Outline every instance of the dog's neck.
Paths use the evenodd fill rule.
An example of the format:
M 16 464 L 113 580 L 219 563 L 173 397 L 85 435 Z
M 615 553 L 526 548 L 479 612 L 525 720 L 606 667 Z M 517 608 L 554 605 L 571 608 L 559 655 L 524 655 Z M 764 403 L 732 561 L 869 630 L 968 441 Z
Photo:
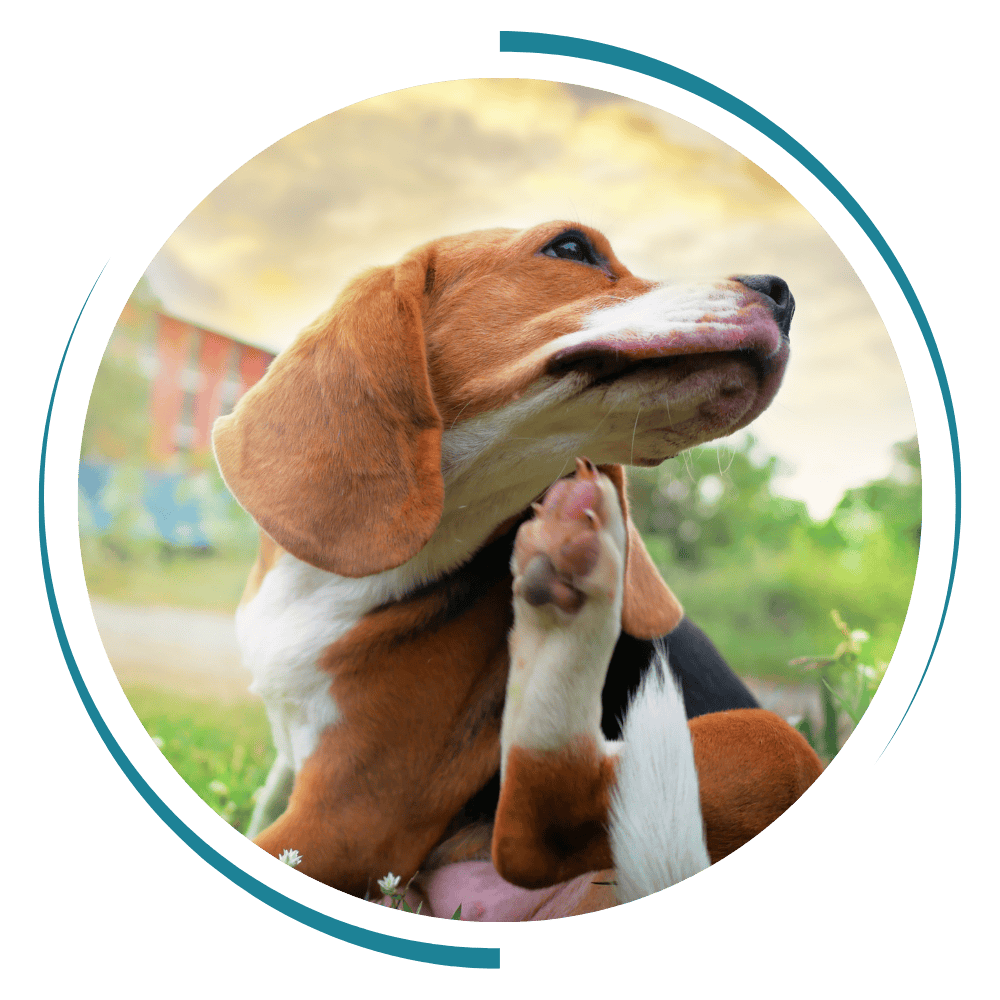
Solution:
M 417 617 L 429 628 L 438 627 L 462 614 L 486 593 L 502 578 L 510 576 L 510 560 L 515 536 L 519 526 L 531 513 L 530 507 L 501 523 L 488 539 L 486 544 L 467 561 L 439 578 L 419 585 L 410 591 L 379 606 L 374 612 L 393 605 L 427 606 Z

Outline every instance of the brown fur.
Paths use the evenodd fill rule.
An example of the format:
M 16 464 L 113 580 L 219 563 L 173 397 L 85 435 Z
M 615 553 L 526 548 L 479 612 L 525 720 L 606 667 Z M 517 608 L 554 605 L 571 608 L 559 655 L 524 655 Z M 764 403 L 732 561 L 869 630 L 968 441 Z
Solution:
M 613 863 L 607 833 L 607 817 L 615 775 L 615 760 L 601 754 L 592 739 L 580 736 L 569 747 L 553 752 L 533 751 L 515 745 L 508 755 L 494 831 L 492 852 L 495 868 L 508 882 L 528 888 L 539 888 L 562 882 L 589 871 L 608 867 Z
M 303 561 L 347 576 L 363 576 L 404 562 L 421 550 L 440 519 L 444 491 L 440 469 L 441 422 L 429 384 L 418 300 L 411 294 L 398 295 L 395 270 L 373 271 L 350 286 L 331 311 L 283 352 L 230 416 L 219 419 L 213 432 L 217 461 L 231 490 L 269 536 Z M 417 279 L 415 265 L 403 270 L 398 280 L 406 287 Z
M 579 744 L 550 754 L 512 747 L 499 803 L 493 841 L 493 862 L 504 879 L 526 888 L 549 886 L 613 863 L 608 835 L 608 813 L 617 759 L 600 757 L 594 745 L 581 740 Z M 822 772 L 821 762 L 804 737 L 774 713 L 759 709 L 743 709 L 700 716 L 689 721 L 708 851 L 713 864 L 758 835 L 801 796 Z
M 344 719 L 324 732 L 321 743 L 299 772 L 286 813 L 256 839 L 257 844 L 275 855 L 293 846 L 303 855 L 300 871 L 350 893 L 365 894 L 371 880 L 391 870 L 407 879 L 412 876 L 465 802 L 488 781 L 499 765 L 499 729 L 507 667 L 506 639 L 511 623 L 509 576 L 497 581 L 480 602 L 439 629 L 420 628 L 440 610 L 439 593 L 374 612 L 324 654 L 321 666 L 331 674 L 331 690 Z
M 821 773 L 822 766 L 816 754 L 802 735 L 773 713 L 758 709 L 741 709 L 697 717 L 689 722 L 699 780 L 700 797 L 709 854 L 713 863 L 727 856 L 762 831 L 799 798 Z

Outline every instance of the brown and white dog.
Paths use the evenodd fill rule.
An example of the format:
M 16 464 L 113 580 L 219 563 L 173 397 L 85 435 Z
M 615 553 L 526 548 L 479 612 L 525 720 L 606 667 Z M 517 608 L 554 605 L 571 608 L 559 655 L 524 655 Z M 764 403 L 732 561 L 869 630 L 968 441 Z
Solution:
M 799 734 L 756 704 L 683 610 L 661 578 L 628 517 L 623 464 L 654 466 L 682 450 L 745 426 L 770 404 L 784 373 L 793 300 L 781 279 L 760 275 L 698 284 L 654 283 L 631 275 L 599 231 L 554 221 L 525 231 L 492 230 L 437 240 L 351 282 L 330 311 L 300 335 L 214 431 L 215 454 L 228 487 L 261 528 L 261 549 L 237 615 L 238 641 L 270 720 L 278 756 L 258 801 L 250 834 L 268 852 L 300 851 L 302 871 L 350 894 L 367 895 L 388 871 L 408 879 L 423 868 L 424 898 L 441 915 L 457 896 L 466 917 L 521 919 L 581 912 L 648 894 L 690 875 L 740 846 L 788 807 L 819 774 L 819 762 Z M 485 815 L 492 823 L 492 862 L 476 854 L 468 823 Z M 487 901 L 470 912 L 469 892 Z

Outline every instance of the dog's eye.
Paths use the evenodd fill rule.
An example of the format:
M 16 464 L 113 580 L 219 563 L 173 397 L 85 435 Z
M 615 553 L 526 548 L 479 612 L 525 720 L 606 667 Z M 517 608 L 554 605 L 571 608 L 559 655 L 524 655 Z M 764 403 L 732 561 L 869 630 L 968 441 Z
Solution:
M 577 261 L 595 266 L 599 266 L 596 255 L 588 242 L 580 236 L 574 235 L 563 235 L 549 244 L 542 250 L 543 254 L 554 258 Z

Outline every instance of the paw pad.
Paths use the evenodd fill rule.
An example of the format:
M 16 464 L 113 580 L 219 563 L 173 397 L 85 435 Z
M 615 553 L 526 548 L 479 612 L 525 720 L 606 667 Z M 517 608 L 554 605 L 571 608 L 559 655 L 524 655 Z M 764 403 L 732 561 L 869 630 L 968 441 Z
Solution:
M 600 486 L 601 473 L 589 459 L 578 458 L 574 476 L 556 482 L 546 493 L 541 503 L 532 504 L 536 517 L 523 525 L 518 534 L 514 549 L 515 593 L 536 608 L 550 603 L 568 612 L 576 612 L 582 605 L 585 596 L 577 586 L 594 570 L 601 553 L 600 535 L 607 517 L 606 502 Z

